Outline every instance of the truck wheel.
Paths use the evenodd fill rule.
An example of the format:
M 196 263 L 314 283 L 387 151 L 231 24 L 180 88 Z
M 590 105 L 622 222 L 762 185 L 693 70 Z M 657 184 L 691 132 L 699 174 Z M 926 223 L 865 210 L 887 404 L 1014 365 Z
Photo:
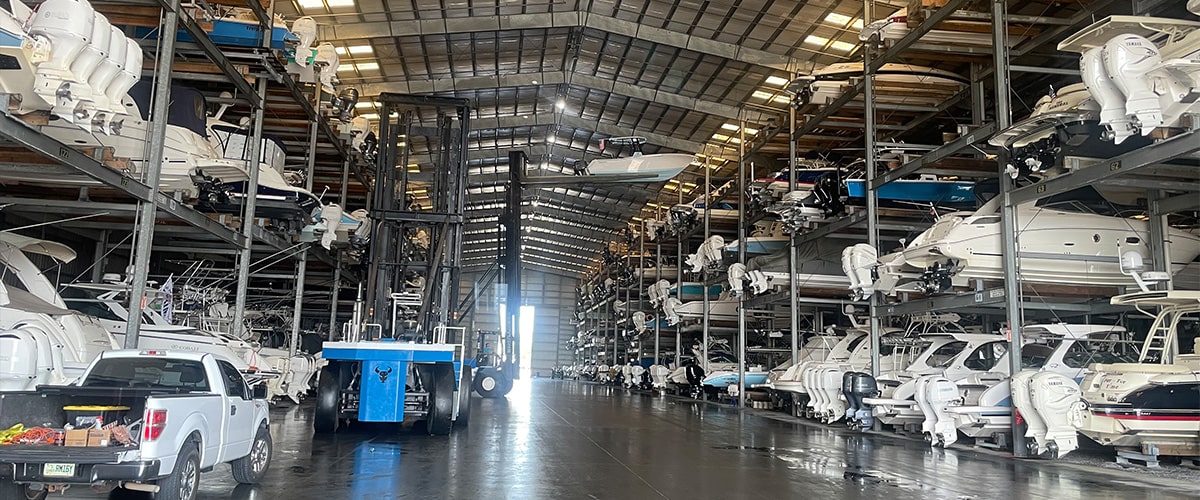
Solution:
M 259 484 L 270 466 L 273 452 L 271 435 L 268 429 L 264 427 L 260 427 L 255 437 L 249 454 L 232 462 L 232 477 L 240 484 Z
M 47 498 L 48 492 L 44 489 L 39 491 L 30 489 L 26 484 L 19 484 L 7 481 L 4 481 L 0 483 L 0 499 L 5 500 L 11 499 L 14 500 L 42 500 Z
M 316 407 L 314 415 L 314 430 L 318 433 L 332 433 L 337 431 L 341 418 L 340 410 L 342 381 L 341 372 L 337 364 L 331 364 L 322 369 L 318 386 Z
M 458 413 L 454 421 L 455 428 L 464 428 L 468 426 L 471 408 L 471 398 L 473 371 L 471 367 L 463 365 L 461 369 L 463 370 L 462 379 L 458 388 Z
M 167 477 L 158 481 L 159 491 L 154 498 L 158 500 L 192 500 L 196 498 L 199 484 L 200 471 L 199 462 L 199 454 L 194 443 L 189 442 L 184 445 L 178 457 L 173 470 Z
M 450 433 L 453 422 L 453 414 L 455 381 L 453 365 L 448 363 L 437 363 L 427 372 L 432 374 L 431 385 L 427 387 L 429 401 L 428 412 L 426 416 L 427 432 L 432 435 L 446 435 Z
M 475 391 L 485 398 L 496 398 L 503 397 L 511 388 L 511 380 L 506 380 L 506 376 L 494 367 L 480 367 L 475 375 L 474 386 Z

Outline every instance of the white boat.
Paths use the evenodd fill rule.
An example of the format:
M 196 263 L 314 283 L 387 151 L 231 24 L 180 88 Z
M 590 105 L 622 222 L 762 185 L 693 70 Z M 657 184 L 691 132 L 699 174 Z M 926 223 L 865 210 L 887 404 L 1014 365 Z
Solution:
M 1103 445 L 1150 455 L 1180 455 L 1195 456 L 1200 448 L 1200 341 L 1190 346 L 1180 344 L 1180 331 L 1183 323 L 1193 321 L 1200 312 L 1200 291 L 1149 291 L 1116 296 L 1111 299 L 1112 304 L 1134 306 L 1143 311 L 1155 307 L 1159 309 L 1141 350 L 1138 363 L 1113 363 L 1093 364 L 1089 368 L 1092 372 L 1081 381 L 1082 398 L 1086 405 L 1079 423 L 1079 433 Z M 1159 453 L 1151 453 L 1150 445 L 1157 449 Z
M 709 300 L 709 321 L 736 321 L 740 301 L 726 297 Z M 668 322 L 673 316 L 680 320 L 695 320 L 702 319 L 704 315 L 704 300 L 694 300 L 680 304 L 667 312 Z
M 961 21 L 955 20 L 954 24 L 962 28 L 958 30 L 938 29 L 933 29 L 922 35 L 920 41 L 927 44 L 961 46 L 966 45 L 972 46 L 991 47 L 994 42 L 991 32 L 991 22 Z M 910 33 L 907 8 L 903 8 L 882 19 L 870 23 L 863 27 L 859 36 L 859 40 L 866 41 L 877 34 L 882 42 L 895 42 Z M 1013 46 L 1021 42 L 1024 37 L 1010 33 L 1008 37 L 1008 45 Z
M 600 141 L 602 154 L 607 145 L 628 145 L 634 149 L 630 157 L 599 158 L 588 161 L 581 173 L 598 176 L 635 174 L 640 177 L 625 182 L 641 182 L 650 183 L 666 181 L 676 176 L 695 160 L 695 155 L 674 153 L 646 154 L 641 153 L 641 145 L 647 141 L 644 137 L 615 137 Z
M 773 390 L 787 393 L 806 394 L 803 384 L 799 377 L 803 364 L 811 362 L 820 362 L 829 359 L 843 359 L 847 358 L 856 345 L 855 341 L 862 341 L 861 331 L 848 340 L 846 335 L 838 336 L 831 330 L 812 337 L 798 350 L 798 359 L 785 370 L 768 376 L 767 384 Z
M 1016 206 L 1020 275 L 1022 282 L 1103 286 L 1136 285 L 1135 279 L 1121 270 L 1120 257 L 1131 252 L 1149 261 L 1149 224 L 1144 220 L 1096 214 L 1092 208 L 1106 209 L 1108 205 L 1104 200 L 1061 199 L 1032 202 Z M 891 295 L 904 291 L 931 293 L 946 291 L 953 286 L 964 286 L 972 279 L 1003 280 L 999 207 L 1002 200 L 997 197 L 975 212 L 956 212 L 943 216 L 929 229 L 919 235 L 901 251 L 879 257 L 874 248 L 862 243 L 846 248 L 843 254 L 843 267 L 850 281 L 853 296 L 866 300 L 875 290 Z M 1172 261 L 1169 269 L 1173 275 L 1200 255 L 1200 235 L 1170 228 L 1166 240 Z
M 805 366 L 799 375 L 809 399 L 803 410 L 806 416 L 828 423 L 833 423 L 846 417 L 850 401 L 844 398 L 842 392 L 846 373 L 870 372 L 872 368 L 870 341 L 859 342 L 849 357 L 844 360 L 830 360 Z M 944 331 L 948 329 L 961 330 L 957 325 L 958 315 L 942 315 L 928 314 L 911 318 L 908 326 L 904 331 L 888 328 L 883 329 L 880 341 L 880 373 L 897 372 L 905 369 L 924 353 L 922 344 L 906 341 L 919 335 Z M 857 329 L 865 331 L 860 323 Z
M 1118 144 L 1135 135 L 1148 136 L 1159 128 L 1188 128 L 1186 115 L 1200 111 L 1200 101 L 1194 98 L 1195 89 L 1200 88 L 1200 22 L 1192 20 L 1135 16 L 1111 16 L 1089 26 L 1060 42 L 1058 50 L 1081 53 L 1080 68 L 1084 82 L 1092 96 L 1100 106 L 1100 121 L 1110 133 L 1113 142 Z M 1190 6 L 1196 15 L 1200 15 L 1200 8 Z
M 144 322 L 139 333 L 138 348 L 208 352 L 228 360 L 252 382 L 264 381 L 268 387 L 268 396 L 273 399 L 287 397 L 299 404 L 323 362 L 319 353 L 310 356 L 302 353 L 292 359 L 286 350 L 265 348 L 229 335 L 187 326 L 174 325 L 148 304 L 142 311 Z M 83 283 L 68 285 L 64 301 L 69 309 L 97 318 L 100 323 L 117 341 L 119 345 L 124 345 L 128 314 L 126 307 L 129 284 L 121 282 L 118 276 L 103 283 Z M 152 288 L 148 290 L 148 297 L 161 298 L 162 292 Z
M 989 387 L 981 387 L 963 383 L 956 384 L 958 396 L 940 408 L 933 407 L 938 419 L 953 419 L 959 435 L 998 442 L 1001 435 L 1008 436 L 1011 432 L 1013 408 L 1019 410 L 1029 424 L 1026 436 L 1033 438 L 1029 443 L 1031 454 L 1036 457 L 1050 450 L 1049 442 L 1057 442 L 1053 447 L 1055 456 L 1063 456 L 1076 446 L 1074 427 L 1070 428 L 1069 436 L 1051 431 L 1051 441 L 1047 441 L 1044 425 L 1039 435 L 1037 422 L 1045 422 L 1037 414 L 1044 409 L 1064 415 L 1071 405 L 1063 406 L 1058 398 L 1042 400 L 1037 408 L 1031 404 L 1029 393 L 1032 384 L 1044 384 L 1039 390 L 1047 390 L 1054 386 L 1072 388 L 1078 400 L 1078 383 L 1089 372 L 1088 367 L 1095 363 L 1131 362 L 1137 358 L 1137 347 L 1124 339 L 1125 329 L 1117 326 L 1056 323 L 1021 327 L 1023 338 L 1031 342 L 1022 346 L 1022 371 L 1007 380 L 1003 380 Z M 947 421 L 943 435 L 943 446 L 947 446 L 956 440 Z
M 799 288 L 843 289 L 849 285 L 849 280 L 841 268 L 840 259 L 842 248 L 840 244 L 828 239 L 819 239 L 796 246 L 797 268 L 795 273 L 789 272 L 789 249 L 771 255 L 754 257 L 748 260 L 746 264 L 735 263 L 729 266 L 728 279 L 732 290 L 739 292 L 745 291 L 755 295 L 762 294 L 773 289 L 785 289 L 794 278 Z
M 966 88 L 970 80 L 955 73 L 922 66 L 898 63 L 886 63 L 876 73 L 875 79 L 876 101 L 891 104 L 935 106 Z M 802 103 L 811 103 L 822 106 L 839 98 L 854 85 L 853 81 L 863 76 L 862 62 L 854 63 L 837 63 L 818 69 L 810 75 L 802 76 L 792 82 L 791 86 L 800 86 L 797 90 Z
M 723 340 L 711 340 L 707 352 L 707 360 L 699 345 L 693 345 L 691 350 L 693 357 L 700 365 L 706 375 L 713 372 L 737 370 L 737 359 L 735 354 L 729 349 L 728 342 Z M 671 371 L 667 378 L 669 382 L 683 386 L 688 385 L 686 366 L 680 366 Z
M 7 232 L 0 232 L 0 264 L 6 277 L 0 287 L 0 391 L 32 390 L 39 385 L 65 385 L 75 380 L 102 351 L 120 348 L 115 340 L 96 320 L 69 310 L 53 284 L 30 259 L 29 255 L 48 257 L 60 263 L 69 263 L 77 256 L 72 249 L 62 244 L 27 237 Z

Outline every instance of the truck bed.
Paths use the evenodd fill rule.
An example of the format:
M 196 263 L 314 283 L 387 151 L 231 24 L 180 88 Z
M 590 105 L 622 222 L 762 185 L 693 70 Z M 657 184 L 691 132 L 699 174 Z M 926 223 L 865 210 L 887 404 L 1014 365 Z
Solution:
M 24 424 L 27 428 L 47 425 L 61 428 L 66 422 L 66 415 L 62 408 L 68 405 L 117 405 L 130 407 L 125 415 L 131 420 L 140 419 L 144 409 L 146 399 L 151 396 L 166 396 L 189 393 L 187 391 L 168 389 L 53 386 L 42 386 L 33 391 L 0 393 L 0 429 L 4 429 L 18 423 Z

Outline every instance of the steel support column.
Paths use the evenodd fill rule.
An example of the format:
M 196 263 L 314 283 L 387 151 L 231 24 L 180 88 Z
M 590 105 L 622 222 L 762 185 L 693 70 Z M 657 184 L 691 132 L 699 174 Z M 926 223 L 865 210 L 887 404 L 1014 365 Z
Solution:
M 1019 275 L 1018 228 L 1017 214 L 1010 195 L 1013 188 L 1013 182 L 1003 170 L 1007 162 L 1007 153 L 1002 149 L 997 156 L 997 162 L 1003 206 L 1001 212 L 1001 228 L 1005 299 L 1010 344 L 1008 352 L 1011 374 L 1015 375 L 1022 370 L 1021 354 L 1023 313 L 1021 308 Z M 1007 0 L 992 0 L 993 60 L 995 95 L 995 130 L 1004 130 L 1011 125 L 1009 48 L 1007 44 Z M 1013 455 L 1020 457 L 1029 456 L 1025 444 L 1024 425 L 1014 418 L 1012 426 Z
M 150 258 L 157 212 L 156 198 L 151 196 L 149 200 L 139 201 L 138 225 L 135 238 L 135 248 L 132 255 L 132 273 L 126 327 L 126 334 L 123 347 L 127 349 L 137 349 L 142 318 L 141 312 L 146 303 L 146 295 Z M 145 162 L 145 181 L 151 189 L 157 191 L 161 173 L 171 89 L 171 75 L 173 64 L 175 37 L 160 37 L 152 108 L 149 151 L 146 157 L 155 159 Z M 170 0 L 170 6 L 163 9 L 162 29 L 164 33 L 176 33 L 179 19 L 179 0 Z
M 745 198 L 746 161 L 745 152 L 745 121 L 739 121 L 738 166 L 738 178 L 736 183 L 738 191 L 738 263 L 745 263 L 747 246 L 745 225 L 746 221 Z M 745 294 L 743 290 L 738 296 L 738 390 L 738 408 L 745 407 L 746 395 L 745 375 L 746 361 L 746 325 Z
M 874 107 L 874 73 L 872 69 L 872 53 L 878 41 L 873 38 L 864 45 L 864 79 L 863 90 L 865 107 L 864 118 L 864 143 L 866 159 L 867 210 L 868 244 L 875 248 L 879 249 L 878 194 L 878 187 L 876 183 L 878 163 L 876 149 L 876 119 Z M 871 296 L 869 304 L 869 332 L 871 359 L 871 375 L 877 378 L 880 373 L 880 343 L 881 327 L 879 316 L 880 294 L 876 293 Z
M 794 237 L 788 237 L 789 256 L 789 293 L 790 309 L 789 320 L 791 348 L 791 358 L 793 365 L 799 364 L 799 345 L 800 341 L 799 326 L 798 304 L 799 286 L 795 278 L 799 266 L 797 252 L 797 245 Z M 788 162 L 789 170 L 788 193 L 796 190 L 796 139 L 795 135 L 796 125 L 796 106 L 792 103 L 789 107 L 789 125 L 788 146 L 789 158 Z M 792 74 L 793 80 L 796 74 Z
M 289 346 L 289 353 L 292 357 L 296 356 L 299 348 L 301 315 L 304 303 L 303 302 L 307 268 L 308 248 L 306 247 L 299 252 L 296 267 L 296 281 L 294 289 L 295 293 L 293 308 L 293 319 L 291 335 Z M 318 124 L 319 120 L 314 120 L 310 125 L 305 175 L 305 189 L 311 193 L 312 189 L 317 145 Z M 315 85 L 314 107 L 320 109 L 321 85 Z M 331 310 L 336 308 L 336 299 L 331 304 Z M 257 158 L 252 161 L 257 162 Z

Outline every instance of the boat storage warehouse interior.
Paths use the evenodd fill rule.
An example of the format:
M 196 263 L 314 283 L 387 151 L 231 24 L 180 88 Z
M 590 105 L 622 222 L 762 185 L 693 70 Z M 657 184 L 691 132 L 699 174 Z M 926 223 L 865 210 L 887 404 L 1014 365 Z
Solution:
M 786 499 L 1102 500 L 1200 498 L 1200 0 L 2 0 L 0 9 L 0 499 L 321 500 L 434 499 Z

